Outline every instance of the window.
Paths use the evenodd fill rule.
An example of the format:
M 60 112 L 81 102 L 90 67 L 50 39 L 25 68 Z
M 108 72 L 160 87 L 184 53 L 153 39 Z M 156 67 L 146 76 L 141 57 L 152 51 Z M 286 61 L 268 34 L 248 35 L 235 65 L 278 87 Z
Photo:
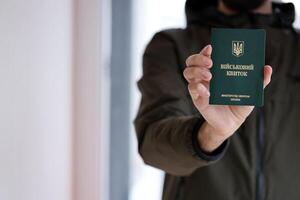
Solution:
M 133 0 L 133 9 L 132 24 L 133 28 L 132 43 L 132 86 L 133 88 L 131 96 L 132 119 L 134 118 L 137 111 L 140 100 L 140 96 L 136 84 L 142 73 L 142 55 L 145 47 L 152 37 L 155 32 L 168 28 L 176 28 L 185 26 L 185 19 L 184 8 L 185 0 L 142 0 L 144 1 L 137 0 Z M 132 128 L 131 133 L 130 150 L 131 161 L 130 164 L 130 193 L 129 191 L 130 200 L 160 200 L 161 196 L 163 177 L 163 172 L 149 166 L 144 165 L 144 164 L 137 152 L 137 144 L 133 126 Z

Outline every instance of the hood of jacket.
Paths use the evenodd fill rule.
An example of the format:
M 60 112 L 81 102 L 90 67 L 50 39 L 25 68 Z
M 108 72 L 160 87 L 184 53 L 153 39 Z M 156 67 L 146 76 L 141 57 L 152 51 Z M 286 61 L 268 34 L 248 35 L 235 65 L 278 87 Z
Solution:
M 272 14 L 256 14 L 249 12 L 241 12 L 237 14 L 231 15 L 226 15 L 217 10 L 217 4 L 218 0 L 187 0 L 185 6 L 185 11 L 188 25 L 195 24 L 218 27 L 242 27 L 250 24 L 258 27 L 262 26 L 269 25 L 277 27 L 292 27 L 293 23 L 295 19 L 295 9 L 293 3 L 284 3 L 272 2 L 272 7 L 273 11 Z

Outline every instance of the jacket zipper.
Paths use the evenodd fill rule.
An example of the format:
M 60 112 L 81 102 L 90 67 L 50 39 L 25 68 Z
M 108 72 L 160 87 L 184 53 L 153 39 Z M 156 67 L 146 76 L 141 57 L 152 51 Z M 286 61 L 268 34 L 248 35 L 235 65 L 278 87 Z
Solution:
M 265 123 L 264 118 L 264 113 L 262 108 L 257 108 L 258 113 L 257 128 L 257 134 L 256 145 L 257 153 L 256 158 L 257 156 L 256 165 L 256 200 L 263 200 L 265 195 L 264 190 L 265 185 L 264 184 L 264 174 L 263 170 L 264 166 L 263 164 L 264 156 L 264 150 L 265 138 L 264 127 Z

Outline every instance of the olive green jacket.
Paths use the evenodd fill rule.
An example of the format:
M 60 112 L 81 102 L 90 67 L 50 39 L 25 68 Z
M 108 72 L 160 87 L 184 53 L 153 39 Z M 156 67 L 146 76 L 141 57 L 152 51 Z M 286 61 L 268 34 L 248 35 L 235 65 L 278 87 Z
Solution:
M 300 50 L 300 35 L 292 26 L 295 15 L 294 6 L 290 4 L 283 4 L 273 3 L 273 14 L 269 15 L 242 13 L 231 16 L 226 16 L 216 10 L 215 1 L 206 1 L 206 3 L 186 3 L 187 25 L 185 29 L 172 29 L 159 32 L 152 38 L 145 51 L 143 59 L 143 76 L 138 82 L 138 86 L 142 95 L 142 99 L 138 113 L 134 121 L 139 145 L 139 152 L 145 163 L 160 169 L 166 172 L 163 194 L 163 200 L 300 200 Z M 210 43 L 210 35 L 211 27 L 265 28 L 267 34 L 266 49 L 266 63 L 273 67 L 272 81 L 265 91 L 264 107 L 255 109 L 233 136 L 228 139 L 215 151 L 209 154 L 202 151 L 195 139 L 197 131 L 204 120 L 193 104 L 187 88 L 187 83 L 182 75 L 185 65 L 185 60 L 189 55 L 197 53 L 206 45 Z

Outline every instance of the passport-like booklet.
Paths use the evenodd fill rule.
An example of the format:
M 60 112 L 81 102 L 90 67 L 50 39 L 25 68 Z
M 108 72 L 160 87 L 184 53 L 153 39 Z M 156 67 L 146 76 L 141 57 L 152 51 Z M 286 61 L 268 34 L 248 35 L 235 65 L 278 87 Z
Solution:
M 212 77 L 210 84 L 210 94 L 209 103 L 219 105 L 248 105 L 263 106 L 263 69 L 265 61 L 265 31 L 262 29 L 239 29 L 217 28 L 212 28 L 211 43 L 213 48 L 211 58 L 212 56 L 213 65 L 211 69 Z

